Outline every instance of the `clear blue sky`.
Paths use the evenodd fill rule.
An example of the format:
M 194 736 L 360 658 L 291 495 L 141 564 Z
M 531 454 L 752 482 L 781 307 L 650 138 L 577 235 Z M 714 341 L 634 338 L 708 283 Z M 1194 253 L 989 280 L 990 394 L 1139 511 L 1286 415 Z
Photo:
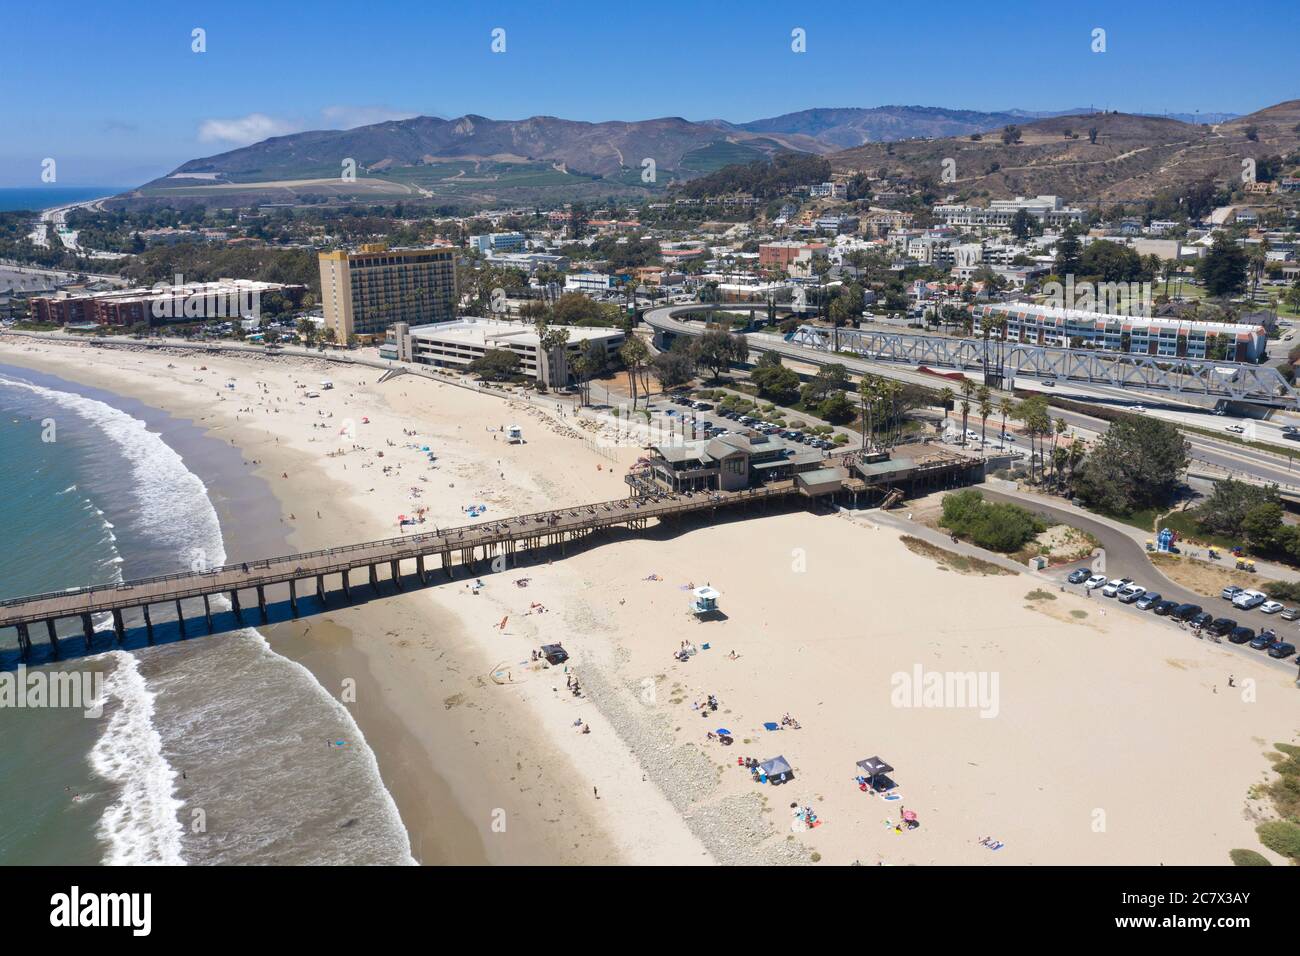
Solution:
M 641 119 L 662 116 L 743 121 L 819 106 L 927 105 L 979 109 L 1062 109 L 1087 106 L 1137 112 L 1249 112 L 1299 95 L 1300 1 L 1290 0 L 1168 2 L 1161 0 L 1064 4 L 1048 0 L 796 3 L 755 0 L 516 2 L 225 2 L 199 5 L 107 0 L 93 3 L 14 3 L 6 5 L 6 40 L 0 72 L 0 186 L 38 186 L 41 159 L 56 158 L 59 185 L 135 185 L 198 156 L 211 155 L 278 132 L 354 125 L 395 115 L 475 113 L 503 120 L 545 114 L 580 120 Z M 191 53 L 191 30 L 206 29 L 207 53 Z M 807 53 L 791 52 L 791 30 L 806 30 Z M 491 30 L 506 30 L 506 53 L 491 52 Z M 1093 28 L 1106 30 L 1106 53 L 1091 52 Z

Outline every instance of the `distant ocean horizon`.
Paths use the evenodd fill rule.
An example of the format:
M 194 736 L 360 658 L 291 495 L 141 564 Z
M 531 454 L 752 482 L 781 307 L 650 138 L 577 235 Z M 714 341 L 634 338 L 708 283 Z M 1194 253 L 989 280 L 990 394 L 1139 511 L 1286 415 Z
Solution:
M 48 185 L 35 187 L 18 187 L 0 188 L 0 212 L 24 210 L 41 210 L 73 203 L 111 196 L 124 191 L 130 187 L 96 186 L 67 186 Z

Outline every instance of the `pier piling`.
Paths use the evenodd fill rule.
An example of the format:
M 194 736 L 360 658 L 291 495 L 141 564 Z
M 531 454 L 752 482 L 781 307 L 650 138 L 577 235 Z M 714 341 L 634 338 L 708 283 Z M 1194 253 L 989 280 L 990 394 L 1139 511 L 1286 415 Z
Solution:
M 232 589 L 229 593 L 232 606 L 237 622 L 243 624 L 242 612 L 239 600 L 238 589 Z
M 180 599 L 175 599 L 175 605 L 179 634 L 183 638 L 186 636 L 185 631 L 185 620 L 183 614 L 182 607 Z
M 401 579 L 400 568 L 400 561 L 394 559 L 390 564 L 391 577 L 397 591 L 402 591 L 403 587 Z
M 149 606 L 145 604 L 141 608 L 146 629 L 147 643 L 153 644 L 153 627 L 149 610 Z
M 211 613 L 209 596 L 206 594 L 203 595 L 204 613 L 207 627 L 209 633 L 213 633 L 213 622 Z
M 291 611 L 292 615 L 295 619 L 299 616 L 298 611 L 296 591 L 296 581 L 292 579 L 288 581 L 289 587 Z
M 55 628 L 55 623 L 53 619 L 47 619 L 45 623 L 47 630 L 49 640 L 52 650 L 52 654 L 55 659 L 60 658 L 60 651 L 58 639 Z
M 346 569 L 341 572 L 341 577 L 342 589 L 346 600 L 351 603 L 351 597 L 349 575 L 349 570 Z
M 259 584 L 256 588 L 259 612 L 263 623 L 269 621 L 264 586 Z
M 93 627 L 90 614 L 82 614 L 81 616 L 85 646 L 85 650 L 89 653 L 93 644 Z
M 125 632 L 121 610 L 116 608 L 112 610 L 113 626 L 117 642 L 120 643 L 124 642 L 125 636 Z

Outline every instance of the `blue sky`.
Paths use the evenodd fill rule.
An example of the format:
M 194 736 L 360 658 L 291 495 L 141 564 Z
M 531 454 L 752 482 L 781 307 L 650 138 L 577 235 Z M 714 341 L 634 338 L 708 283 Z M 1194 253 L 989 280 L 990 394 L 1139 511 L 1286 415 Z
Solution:
M 470 112 L 504 120 L 545 113 L 572 119 L 723 118 L 739 122 L 817 106 L 927 105 L 977 109 L 1061 109 L 1085 106 L 1140 112 L 1248 112 L 1300 95 L 1295 68 L 1300 41 L 1300 3 L 1292 0 L 1166 2 L 1162 0 L 1075 3 L 930 0 L 924 3 L 661 0 L 655 3 L 511 2 L 229 2 L 198 5 L 110 0 L 91 4 L 29 3 L 7 5 L 5 54 L 0 72 L 0 186 L 38 186 L 42 158 L 56 158 L 59 185 L 136 185 L 189 159 L 218 153 L 276 133 L 344 126 L 421 113 L 451 117 Z M 791 30 L 806 30 L 807 53 L 791 52 Z M 206 30 L 207 53 L 191 52 L 192 29 Z M 1093 28 L 1106 30 L 1106 52 L 1091 52 Z M 492 53 L 492 29 L 505 29 L 506 52 Z

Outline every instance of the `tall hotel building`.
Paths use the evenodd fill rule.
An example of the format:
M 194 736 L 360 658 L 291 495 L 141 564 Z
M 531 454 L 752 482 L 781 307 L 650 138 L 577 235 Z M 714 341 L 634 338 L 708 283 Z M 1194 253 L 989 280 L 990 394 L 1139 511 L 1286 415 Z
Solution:
M 334 331 L 336 343 L 344 344 L 353 333 L 359 337 L 382 336 L 392 324 L 424 325 L 454 319 L 456 306 L 455 251 L 450 245 L 415 249 L 389 249 L 386 244 L 365 244 L 353 251 L 339 250 L 321 253 L 319 259 L 322 301 L 325 327 Z

